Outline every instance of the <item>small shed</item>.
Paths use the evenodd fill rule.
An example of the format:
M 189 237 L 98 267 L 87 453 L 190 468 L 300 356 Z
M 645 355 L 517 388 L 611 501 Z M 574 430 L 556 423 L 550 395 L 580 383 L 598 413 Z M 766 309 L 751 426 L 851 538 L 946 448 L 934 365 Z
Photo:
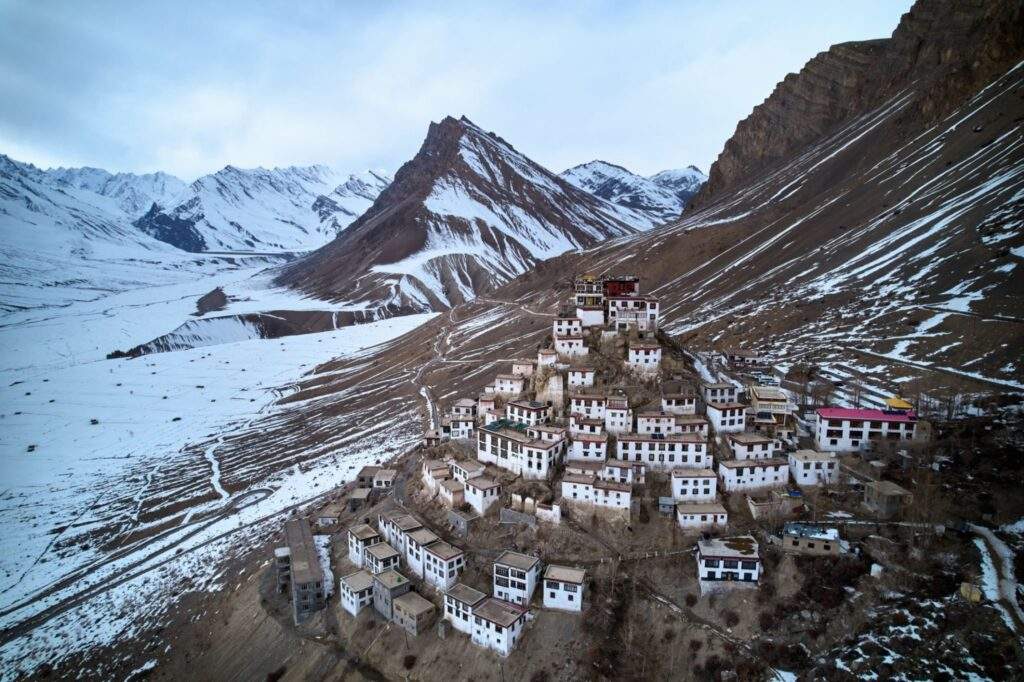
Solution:
M 659 513 L 666 516 L 670 516 L 674 515 L 676 502 L 673 497 L 669 496 L 670 497 L 658 497 L 658 505 Z
M 350 512 L 354 512 L 366 504 L 369 500 L 372 492 L 370 488 L 356 488 L 349 496 L 347 502 L 347 507 Z
M 479 515 L 473 512 L 466 512 L 459 510 L 451 510 L 448 514 L 448 521 L 456 535 L 460 537 L 465 537 L 471 529 L 475 521 L 479 519 Z

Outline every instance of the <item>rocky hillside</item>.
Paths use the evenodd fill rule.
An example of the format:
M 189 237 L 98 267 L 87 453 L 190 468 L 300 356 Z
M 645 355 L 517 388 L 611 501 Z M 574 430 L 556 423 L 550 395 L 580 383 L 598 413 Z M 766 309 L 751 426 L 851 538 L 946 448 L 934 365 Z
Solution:
M 684 169 L 663 171 L 649 178 L 637 175 L 622 167 L 599 160 L 595 160 L 566 170 L 559 177 L 582 189 L 611 202 L 649 216 L 657 223 L 663 223 L 678 218 L 691 198 L 707 178 L 693 166 Z
M 138 229 L 155 238 L 190 252 L 250 251 L 267 252 L 302 251 L 314 249 L 328 242 L 371 205 L 388 181 L 385 175 L 368 173 L 362 176 L 344 176 L 324 165 L 304 167 L 242 169 L 230 166 L 195 181 L 179 196 L 175 205 L 166 208 L 156 205 L 133 223 Z
M 788 74 L 769 97 L 740 123 L 711 170 L 701 200 L 705 202 L 753 178 L 753 174 L 786 161 L 802 149 L 856 117 L 907 91 L 913 91 L 912 100 L 900 109 L 900 124 L 909 131 L 942 118 L 1016 62 L 1024 48 L 1024 3 L 1017 1 L 967 0 L 953 4 L 942 0 L 919 0 L 902 19 L 891 38 L 839 44 L 813 58 L 798 74 Z
M 392 184 L 382 192 L 372 207 L 330 244 L 286 269 L 278 281 L 323 297 L 367 308 L 385 308 L 393 312 L 440 310 L 471 299 L 527 271 L 539 261 L 612 238 L 630 235 L 651 226 L 650 217 L 605 201 L 566 182 L 516 151 L 511 145 L 467 120 L 450 118 L 431 125 L 419 153 L 399 170 Z
M 834 48 L 779 87 L 784 94 L 811 87 L 784 105 L 778 91 L 741 125 L 711 172 L 711 180 L 693 210 L 676 223 L 551 262 L 497 294 L 512 299 L 553 288 L 566 271 L 635 272 L 644 276 L 644 287 L 665 299 L 668 330 L 694 347 L 753 345 L 765 348 L 784 365 L 810 360 L 838 382 L 858 377 L 885 390 L 909 392 L 938 384 L 974 392 L 1024 390 L 1024 368 L 1019 351 L 1024 343 L 1024 219 L 1024 98 L 1024 47 L 1007 36 L 1021 37 L 1020 3 L 936 3 L 923 0 L 906 15 L 891 39 Z M 847 77 L 825 84 L 821 65 L 841 60 L 848 66 Z M 875 79 L 885 71 L 885 80 L 867 98 L 858 78 Z M 852 65 L 859 60 L 875 61 L 873 68 Z M 950 80 L 940 86 L 932 70 Z

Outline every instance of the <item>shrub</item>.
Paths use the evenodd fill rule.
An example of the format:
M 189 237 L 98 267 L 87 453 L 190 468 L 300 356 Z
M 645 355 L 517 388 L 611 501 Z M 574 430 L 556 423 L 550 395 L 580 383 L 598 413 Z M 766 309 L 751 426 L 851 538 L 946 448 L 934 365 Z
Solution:
M 688 593 L 685 598 L 685 604 L 691 608 L 695 606 L 698 600 L 697 596 L 692 593 Z
M 723 613 L 724 622 L 725 622 L 727 626 L 731 628 L 736 626 L 740 621 L 739 615 L 734 611 L 728 610 Z
M 415 666 L 417 659 L 416 655 L 408 654 L 403 659 L 403 665 L 406 670 L 411 670 Z
M 778 620 L 772 612 L 768 611 L 762 611 L 759 616 L 758 621 L 760 629 L 766 632 L 775 630 L 779 624 Z
M 266 675 L 266 682 L 276 682 L 282 678 L 285 674 L 287 669 L 286 666 L 282 666 L 271 672 Z

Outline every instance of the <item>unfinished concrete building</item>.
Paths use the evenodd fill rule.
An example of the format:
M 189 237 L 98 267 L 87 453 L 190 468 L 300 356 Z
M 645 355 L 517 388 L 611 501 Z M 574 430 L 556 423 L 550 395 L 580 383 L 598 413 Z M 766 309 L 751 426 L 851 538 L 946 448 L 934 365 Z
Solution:
M 296 625 L 308 619 L 314 612 L 324 608 L 325 602 L 324 576 L 320 563 L 310 527 L 306 519 L 290 519 L 285 524 L 285 544 L 275 549 L 275 561 L 278 577 L 278 587 L 280 591 L 290 590 L 292 596 L 293 616 Z

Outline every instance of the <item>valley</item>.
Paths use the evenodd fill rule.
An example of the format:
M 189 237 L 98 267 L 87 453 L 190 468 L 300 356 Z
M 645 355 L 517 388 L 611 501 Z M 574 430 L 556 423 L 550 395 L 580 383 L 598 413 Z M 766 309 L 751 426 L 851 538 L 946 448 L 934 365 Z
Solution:
M 44 168 L 0 155 L 0 680 L 34 679 L 595 679 L 1008 679 L 1024 671 L 1021 570 L 1024 504 L 1019 494 L 1024 353 L 1024 3 L 918 0 L 888 37 L 834 44 L 788 75 L 736 127 L 711 168 L 696 158 L 644 169 L 596 159 L 556 173 L 465 115 L 436 116 L 415 153 L 395 172 L 346 170 L 321 164 L 242 168 L 222 161 L 190 182 L 165 172 L 127 173 L 88 167 Z M 381 534 L 396 513 L 410 514 L 434 540 L 466 552 L 458 576 L 482 589 L 506 549 L 588 571 L 582 615 L 522 602 L 518 650 L 435 625 L 417 634 L 391 617 L 344 610 L 339 580 L 365 568 L 346 543 L 349 529 L 368 523 Z M 712 596 L 702 592 L 700 545 L 742 532 L 758 539 L 769 575 L 751 591 Z M 330 591 L 309 623 L 299 623 L 295 586 L 284 576 L 282 527 L 297 520 L 315 527 Z M 665 444 L 706 455 L 709 501 L 729 520 L 688 527 Z M 743 436 L 778 451 L 787 475 L 748 495 L 736 483 Z M 842 557 L 794 557 L 781 548 L 794 519 L 808 534 L 846 543 Z M 799 457 L 825 456 L 838 477 L 816 487 L 797 477 Z M 498 497 L 490 509 L 469 504 L 466 485 L 472 465 Z M 574 411 L 596 401 L 624 403 L 628 426 Z M 572 512 L 587 481 L 622 507 Z M 885 517 L 864 490 L 895 485 L 901 511 Z M 530 448 L 546 454 L 560 444 L 541 475 L 512 463 Z M 446 592 L 430 588 L 421 563 L 416 592 L 444 610 Z M 484 440 L 503 427 L 514 450 L 500 459 Z M 786 406 L 781 422 L 757 406 L 759 390 Z M 865 430 L 864 442 L 828 430 L 841 417 Z M 432 487 L 464 475 L 461 505 Z M 394 533 L 401 571 L 412 570 L 404 535 Z M 875 420 L 912 427 L 885 441 Z M 603 443 L 602 467 L 586 467 L 593 443 Z M 370 132 L 329 130 L 359 146 Z M 694 412 L 670 412 L 675 399 L 692 401 Z M 579 159 L 608 158 L 602 146 Z

